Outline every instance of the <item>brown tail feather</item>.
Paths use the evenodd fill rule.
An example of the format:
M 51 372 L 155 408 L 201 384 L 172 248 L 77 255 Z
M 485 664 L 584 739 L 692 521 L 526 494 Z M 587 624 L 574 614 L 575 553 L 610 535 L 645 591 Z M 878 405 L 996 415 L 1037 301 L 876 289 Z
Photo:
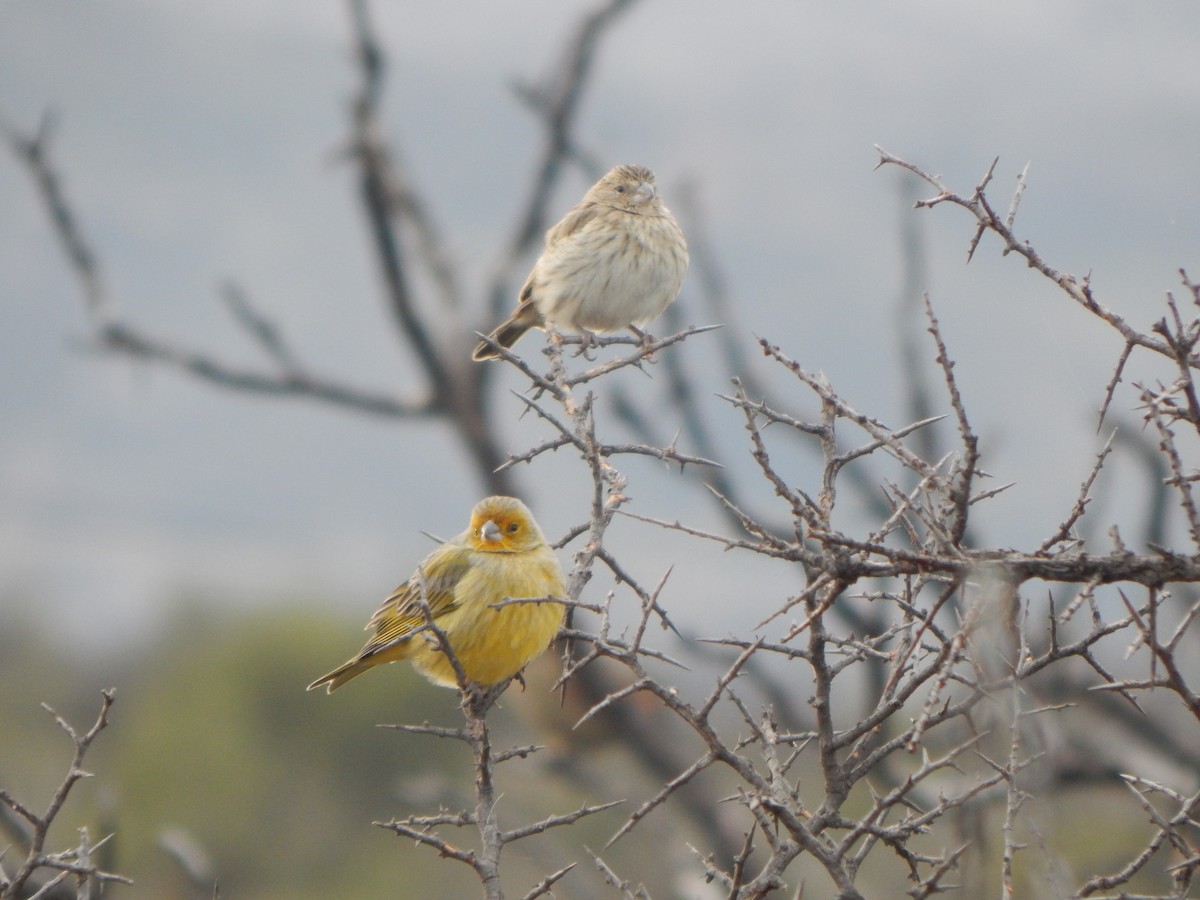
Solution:
M 487 340 L 481 341 L 474 350 L 472 358 L 477 361 L 498 358 L 499 354 L 495 348 L 496 344 L 510 349 L 529 329 L 543 325 L 541 318 L 532 302 L 526 301 L 520 304 L 512 316 L 499 325 L 489 336 Z

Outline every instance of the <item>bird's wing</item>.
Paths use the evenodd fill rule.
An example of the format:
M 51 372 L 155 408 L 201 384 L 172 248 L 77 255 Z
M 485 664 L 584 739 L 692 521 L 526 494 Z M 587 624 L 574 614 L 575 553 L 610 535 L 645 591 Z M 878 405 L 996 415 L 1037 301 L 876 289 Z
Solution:
M 446 545 L 426 559 L 417 573 L 385 600 L 366 626 L 367 630 L 374 628 L 376 632 L 363 649 L 362 655 L 373 653 L 409 636 L 427 623 L 421 606 L 421 580 L 424 579 L 424 596 L 435 621 L 458 606 L 456 594 L 458 585 L 471 563 L 469 550 L 460 546 Z
M 571 210 L 555 225 L 547 232 L 546 241 L 547 248 L 578 232 L 599 215 L 605 209 L 602 205 L 594 203 L 580 204 Z

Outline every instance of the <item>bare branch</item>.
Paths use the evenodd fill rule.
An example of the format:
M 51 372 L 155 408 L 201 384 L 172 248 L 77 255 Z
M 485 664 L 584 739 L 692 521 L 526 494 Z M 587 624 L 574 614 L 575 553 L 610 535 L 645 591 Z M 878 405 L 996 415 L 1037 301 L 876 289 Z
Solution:
M 101 884 L 108 882 L 132 883 L 128 878 L 101 870 L 92 861 L 91 852 L 103 845 L 109 838 L 92 845 L 84 828 L 80 833 L 80 842 L 77 847 L 58 853 L 46 853 L 45 846 L 50 828 L 62 811 L 76 783 L 91 775 L 82 768 L 84 759 L 94 740 L 108 724 L 108 715 L 115 698 L 115 689 L 101 691 L 101 707 L 96 719 L 86 732 L 80 733 L 46 704 L 41 704 L 74 744 L 74 753 L 66 774 L 54 792 L 44 812 L 39 814 L 15 799 L 5 790 L 0 789 L 0 803 L 25 821 L 28 827 L 25 857 L 14 874 L 8 877 L 0 867 L 0 898 L 7 900 L 25 896 L 23 891 L 33 875 L 41 870 L 53 870 L 59 873 L 32 896 L 43 895 L 69 875 L 77 876 L 78 895 L 86 896 L 93 881 Z

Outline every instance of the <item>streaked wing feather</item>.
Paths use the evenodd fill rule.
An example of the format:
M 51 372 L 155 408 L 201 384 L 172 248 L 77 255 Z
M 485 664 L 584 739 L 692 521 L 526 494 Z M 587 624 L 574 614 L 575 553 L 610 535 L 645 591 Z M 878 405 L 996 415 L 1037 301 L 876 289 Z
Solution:
M 594 203 L 589 203 L 575 208 L 570 211 L 554 226 L 548 232 L 546 238 L 546 246 L 549 247 L 579 231 L 602 212 L 604 207 Z
M 420 605 L 419 577 L 415 576 L 390 595 L 373 615 L 367 626 L 368 631 L 373 627 L 377 631 L 363 649 L 361 656 L 369 655 L 406 638 L 426 624 L 425 616 Z M 456 594 L 457 585 L 470 566 L 470 553 L 459 547 L 443 547 L 426 559 L 422 566 L 425 576 L 425 595 L 432 615 L 435 621 L 457 607 Z

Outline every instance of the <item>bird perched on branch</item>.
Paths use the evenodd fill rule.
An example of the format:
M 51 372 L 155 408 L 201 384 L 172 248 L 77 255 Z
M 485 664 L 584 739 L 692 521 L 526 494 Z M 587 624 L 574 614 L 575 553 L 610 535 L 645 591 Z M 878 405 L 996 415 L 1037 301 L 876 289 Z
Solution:
M 517 310 L 476 347 L 472 358 L 480 360 L 499 357 L 495 344 L 509 348 L 529 329 L 551 327 L 576 332 L 614 332 L 628 327 L 636 331 L 656 319 L 678 295 L 688 266 L 688 251 L 680 227 L 659 196 L 652 171 L 641 166 L 623 165 L 610 170 L 546 235 L 545 247 L 520 292 Z
M 428 626 L 429 618 L 444 637 L 468 679 L 483 687 L 514 677 L 551 643 L 563 618 L 563 604 L 545 598 L 566 598 L 562 568 L 527 507 L 514 497 L 492 496 L 474 506 L 468 530 L 441 545 L 421 563 L 414 575 L 394 592 L 373 615 L 366 628 L 375 632 L 357 655 L 308 686 L 309 691 L 326 684 L 329 693 L 369 669 L 385 663 L 407 660 L 435 684 L 457 687 L 457 674 L 435 631 Z M 541 602 L 503 602 L 539 598 Z M 422 606 L 422 598 L 428 606 L 428 617 Z

